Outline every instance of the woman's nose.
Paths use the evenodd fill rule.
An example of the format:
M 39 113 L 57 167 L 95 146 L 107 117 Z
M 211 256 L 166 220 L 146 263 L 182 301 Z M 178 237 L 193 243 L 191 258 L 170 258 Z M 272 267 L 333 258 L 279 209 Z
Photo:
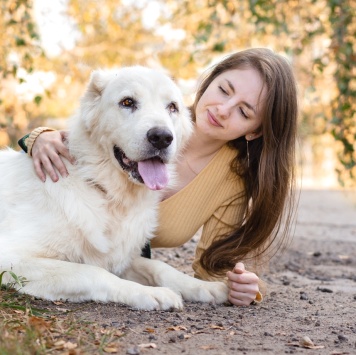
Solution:
M 231 108 L 230 105 L 226 102 L 217 106 L 217 112 L 220 117 L 224 119 L 228 118 L 230 115 Z

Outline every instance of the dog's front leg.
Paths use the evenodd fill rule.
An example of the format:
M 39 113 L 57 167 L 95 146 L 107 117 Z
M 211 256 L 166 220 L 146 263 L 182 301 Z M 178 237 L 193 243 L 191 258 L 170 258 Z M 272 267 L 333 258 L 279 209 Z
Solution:
M 75 263 L 51 259 L 44 259 L 38 258 L 24 259 L 22 258 L 18 264 L 13 265 L 12 271 L 19 276 L 25 277 L 27 281 L 24 287 L 19 291 L 42 298 L 52 300 L 62 299 L 76 302 L 87 301 L 91 300 L 105 302 L 114 302 L 126 304 L 135 308 L 147 310 L 165 310 L 173 308 L 180 309 L 183 307 L 181 297 L 168 288 L 143 286 L 135 282 L 122 279 L 102 268 L 92 265 Z
M 181 294 L 184 299 L 190 301 L 207 302 L 222 303 L 227 301 L 228 297 L 228 287 L 222 282 L 210 282 L 197 279 L 183 273 L 179 271 L 167 264 L 161 261 L 138 257 L 133 260 L 129 269 L 125 271 L 123 277 L 129 280 L 135 281 L 145 285 L 167 287 L 179 294 Z

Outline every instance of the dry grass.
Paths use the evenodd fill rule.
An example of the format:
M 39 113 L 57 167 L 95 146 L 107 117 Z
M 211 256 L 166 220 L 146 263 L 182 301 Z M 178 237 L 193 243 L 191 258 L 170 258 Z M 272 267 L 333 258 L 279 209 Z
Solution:
M 104 328 L 94 323 L 90 323 L 80 319 L 80 312 L 81 308 L 71 311 L 59 308 L 59 310 L 51 309 L 41 309 L 31 306 L 36 302 L 32 297 L 18 293 L 13 287 L 18 280 L 14 279 L 14 284 L 1 285 L 1 274 L 0 276 L 0 355 L 66 354 L 71 355 L 94 353 L 97 354 L 119 353 L 122 348 L 122 343 L 121 339 L 125 334 L 122 330 L 115 328 Z M 58 305 L 62 304 L 58 301 Z

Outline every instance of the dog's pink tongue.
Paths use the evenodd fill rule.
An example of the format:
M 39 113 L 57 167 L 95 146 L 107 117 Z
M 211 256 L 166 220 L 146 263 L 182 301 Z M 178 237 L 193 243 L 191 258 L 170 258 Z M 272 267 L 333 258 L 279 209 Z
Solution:
M 147 160 L 138 162 L 138 170 L 145 184 L 149 189 L 154 190 L 160 190 L 167 186 L 169 178 L 168 177 L 168 173 L 166 165 L 158 158 L 157 158 Z

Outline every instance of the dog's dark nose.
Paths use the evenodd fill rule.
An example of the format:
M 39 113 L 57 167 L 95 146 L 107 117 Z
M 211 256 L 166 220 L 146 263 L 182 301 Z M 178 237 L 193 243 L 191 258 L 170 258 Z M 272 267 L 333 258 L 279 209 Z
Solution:
M 156 127 L 151 129 L 147 132 L 147 136 L 148 140 L 154 147 L 158 149 L 162 149 L 166 148 L 170 145 L 173 140 L 173 136 L 170 130 L 163 128 Z

